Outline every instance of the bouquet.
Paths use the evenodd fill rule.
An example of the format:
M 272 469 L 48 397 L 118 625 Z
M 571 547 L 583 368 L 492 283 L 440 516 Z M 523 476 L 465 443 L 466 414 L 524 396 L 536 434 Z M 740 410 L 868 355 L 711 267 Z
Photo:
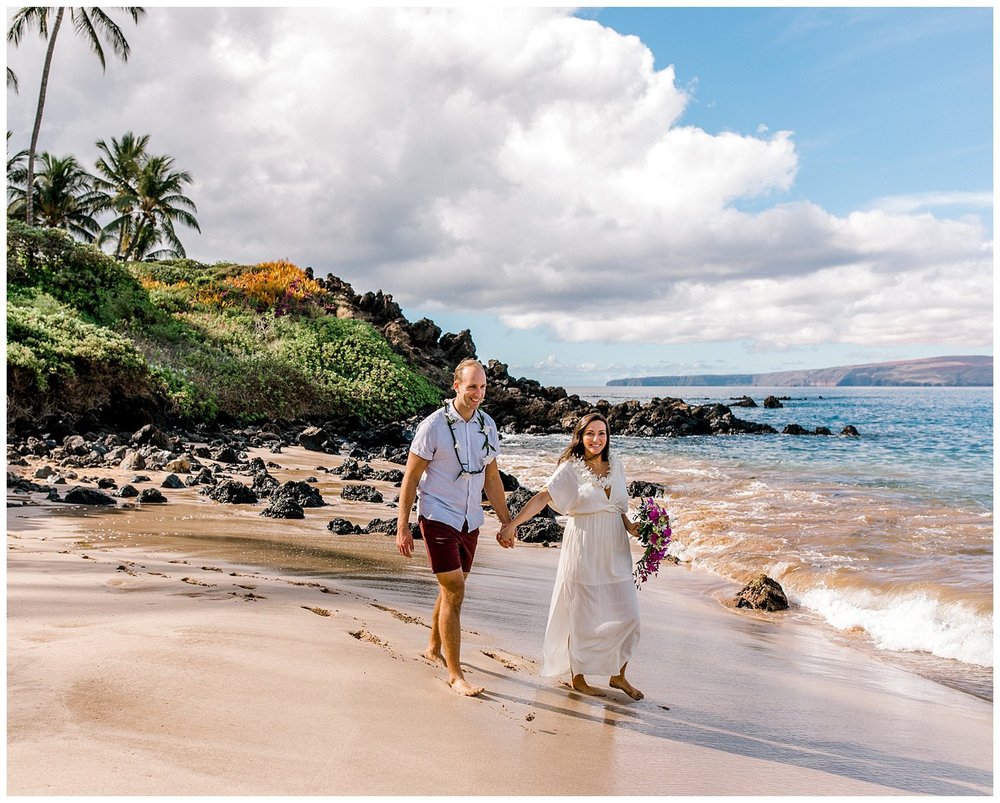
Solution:
M 642 557 L 636 562 L 634 575 L 637 588 L 649 578 L 657 573 L 661 562 L 665 556 L 671 540 L 671 532 L 668 512 L 651 497 L 642 501 L 639 507 L 639 532 L 638 539 L 644 550 Z

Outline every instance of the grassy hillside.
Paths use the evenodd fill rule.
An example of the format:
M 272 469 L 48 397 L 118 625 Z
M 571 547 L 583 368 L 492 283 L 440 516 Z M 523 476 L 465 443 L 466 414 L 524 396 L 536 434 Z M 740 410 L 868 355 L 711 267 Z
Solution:
M 283 261 L 250 266 L 229 264 L 204 265 L 190 260 L 123 264 L 53 229 L 34 229 L 8 222 L 7 368 L 9 426 L 37 422 L 51 416 L 128 426 L 146 420 L 169 417 L 191 421 L 276 421 L 308 418 L 341 420 L 346 428 L 401 419 L 438 402 L 441 393 L 390 348 L 380 333 L 363 320 L 335 317 L 329 294 L 298 267 Z

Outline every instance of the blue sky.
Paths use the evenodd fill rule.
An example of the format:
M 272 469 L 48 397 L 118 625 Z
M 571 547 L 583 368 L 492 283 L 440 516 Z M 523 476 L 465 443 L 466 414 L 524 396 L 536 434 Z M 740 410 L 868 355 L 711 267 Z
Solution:
M 410 9 L 150 8 L 146 20 L 128 33 L 134 54 L 127 65 L 110 62 L 104 75 L 80 43 L 60 40 L 39 147 L 93 163 L 95 141 L 135 130 L 191 173 L 202 233 L 180 232 L 192 259 L 255 262 L 281 258 L 344 278 L 359 292 L 380 289 L 393 295 L 411 321 L 427 315 L 448 332 L 470 327 L 481 357 L 502 359 L 514 374 L 569 386 L 597 385 L 619 376 L 773 371 L 961 353 L 992 353 L 993 8 L 630 8 Z M 7 98 L 14 148 L 27 146 L 41 46 L 28 41 L 7 56 L 25 88 Z

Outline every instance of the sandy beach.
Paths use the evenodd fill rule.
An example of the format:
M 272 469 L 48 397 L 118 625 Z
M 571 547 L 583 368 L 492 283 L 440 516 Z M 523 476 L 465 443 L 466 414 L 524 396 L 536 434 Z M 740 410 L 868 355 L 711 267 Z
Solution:
M 271 471 L 278 480 L 315 478 L 328 507 L 306 509 L 304 521 L 260 518 L 261 505 L 226 505 L 198 495 L 196 489 L 163 490 L 168 504 L 100 510 L 43 501 L 44 495 L 8 495 L 7 621 L 7 793 L 11 795 L 916 795 L 992 795 L 992 704 L 873 658 L 786 614 L 750 614 L 729 610 L 718 601 L 735 590 L 717 578 L 670 565 L 639 592 L 644 635 L 629 675 L 647 697 L 638 703 L 611 689 L 604 698 L 588 698 L 536 673 L 558 549 L 524 544 L 504 551 L 495 543 L 496 520 L 488 515 L 463 611 L 463 660 L 469 680 L 488 689 L 480 698 L 463 698 L 446 687 L 444 670 L 422 659 L 435 587 L 419 541 L 413 562 L 397 555 L 391 535 L 332 535 L 325 526 L 335 516 L 361 523 L 396 516 L 390 505 L 341 501 L 339 478 L 316 469 L 339 465 L 343 458 L 288 447 L 280 454 L 249 451 L 282 467 Z M 79 473 L 127 482 L 132 473 L 88 468 Z M 398 489 L 372 481 L 390 503 Z M 158 487 L 166 473 L 147 470 L 151 485 Z M 29 476 L 37 463 L 8 469 Z

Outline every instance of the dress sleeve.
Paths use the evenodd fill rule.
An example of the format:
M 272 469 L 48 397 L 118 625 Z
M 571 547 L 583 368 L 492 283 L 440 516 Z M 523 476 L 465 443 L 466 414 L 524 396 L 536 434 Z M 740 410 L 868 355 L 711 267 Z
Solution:
M 545 483 L 545 487 L 551 498 L 550 506 L 558 512 L 564 514 L 570 514 L 577 502 L 579 495 L 579 480 L 571 463 L 568 461 L 561 464 Z

